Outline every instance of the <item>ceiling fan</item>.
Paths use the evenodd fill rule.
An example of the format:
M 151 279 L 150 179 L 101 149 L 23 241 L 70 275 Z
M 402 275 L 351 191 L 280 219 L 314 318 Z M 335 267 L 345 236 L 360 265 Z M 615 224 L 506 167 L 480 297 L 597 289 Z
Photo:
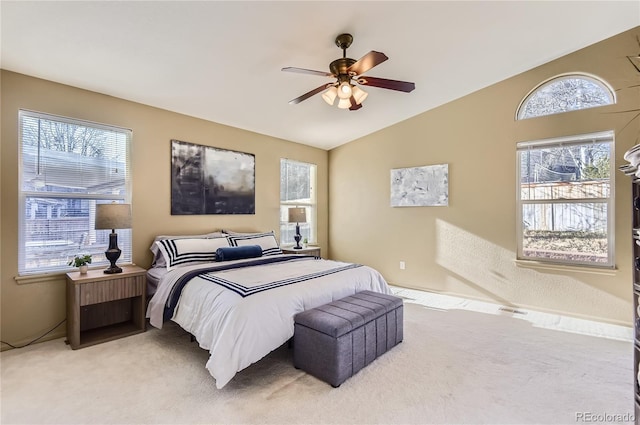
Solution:
M 293 67 L 284 67 L 282 71 L 324 76 L 337 78 L 335 82 L 322 85 L 290 101 L 289 104 L 297 104 L 312 96 L 324 91 L 322 97 L 329 105 L 333 105 L 338 97 L 338 108 L 353 110 L 359 110 L 362 106 L 362 101 L 369 95 L 355 84 L 399 91 L 408 93 L 415 89 L 415 83 L 365 76 L 361 75 L 388 59 L 383 52 L 371 51 L 356 61 L 346 56 L 346 50 L 351 44 L 354 37 L 350 34 L 341 34 L 336 37 L 335 44 L 343 50 L 343 57 L 335 60 L 329 65 L 330 72 L 325 72 Z

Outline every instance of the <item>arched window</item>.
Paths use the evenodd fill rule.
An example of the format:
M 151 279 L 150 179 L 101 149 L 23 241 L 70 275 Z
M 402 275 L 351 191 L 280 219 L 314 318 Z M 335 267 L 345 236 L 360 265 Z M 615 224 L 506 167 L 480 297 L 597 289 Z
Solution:
M 522 101 L 517 111 L 516 119 L 519 120 L 590 108 L 612 104 L 616 103 L 614 92 L 606 82 L 596 77 L 583 74 L 566 74 L 557 76 L 543 82 L 533 89 Z

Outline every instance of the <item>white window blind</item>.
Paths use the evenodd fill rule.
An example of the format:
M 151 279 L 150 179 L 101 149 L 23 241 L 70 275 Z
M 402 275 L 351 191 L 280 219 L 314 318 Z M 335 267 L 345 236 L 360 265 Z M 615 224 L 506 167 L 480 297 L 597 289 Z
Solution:
M 606 267 L 614 267 L 614 219 L 613 144 L 613 132 L 599 133 L 532 142 L 522 142 L 517 145 L 517 160 L 519 182 L 517 195 L 518 209 L 518 258 L 545 262 Z
M 96 204 L 115 202 L 130 203 L 130 146 L 132 134 L 130 130 L 78 120 L 22 110 L 19 114 L 19 139 L 20 143 L 19 174 L 19 275 L 65 270 L 73 268 L 67 264 L 77 254 L 90 254 L 93 258 L 92 265 L 109 264 L 104 255 L 108 246 L 110 230 L 94 230 Z M 122 252 L 119 263 L 131 262 L 131 229 L 118 229 L 118 245 Z
M 296 223 L 288 223 L 288 209 L 291 207 L 304 207 L 306 210 L 306 223 L 300 223 L 300 232 L 303 239 L 307 239 L 308 243 L 317 243 L 317 216 L 316 193 L 316 165 L 282 158 L 281 163 L 280 188 L 280 237 L 282 245 L 290 245 L 294 243 L 295 229 Z

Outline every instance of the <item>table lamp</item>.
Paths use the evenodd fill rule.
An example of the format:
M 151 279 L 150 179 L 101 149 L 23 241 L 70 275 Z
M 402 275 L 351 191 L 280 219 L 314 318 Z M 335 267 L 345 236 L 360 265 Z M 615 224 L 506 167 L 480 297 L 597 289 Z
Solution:
M 121 250 L 117 247 L 117 234 L 114 229 L 126 229 L 131 228 L 131 208 L 130 204 L 122 204 L 113 203 L 109 204 L 100 204 L 96 205 L 96 210 L 95 229 L 113 229 L 109 236 L 109 246 L 104 256 L 111 262 L 110 266 L 103 272 L 107 274 L 121 273 L 122 269 L 115 264 L 121 254 Z
M 299 223 L 306 223 L 306 209 L 302 207 L 297 207 L 293 208 L 288 208 L 288 223 L 296 223 L 296 233 L 294 237 L 295 241 L 296 241 L 296 245 L 293 249 L 302 249 L 299 243 L 301 239 Z

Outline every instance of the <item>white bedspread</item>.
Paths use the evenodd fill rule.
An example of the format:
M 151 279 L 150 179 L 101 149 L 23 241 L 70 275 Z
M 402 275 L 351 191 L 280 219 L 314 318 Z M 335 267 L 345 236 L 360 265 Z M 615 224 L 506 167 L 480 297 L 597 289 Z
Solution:
M 346 263 L 298 256 L 282 255 L 293 259 L 284 262 L 252 266 L 210 273 L 211 280 L 201 277 L 194 277 L 184 288 L 172 319 L 187 331 L 195 336 L 201 347 L 210 351 L 210 358 L 205 366 L 216 380 L 216 387 L 221 388 L 229 382 L 237 372 L 256 362 L 291 338 L 294 332 L 294 314 L 325 304 L 363 290 L 369 290 L 389 294 L 390 290 L 386 282 L 379 272 L 367 266 L 351 267 Z M 161 327 L 164 307 L 172 287 L 184 272 L 211 267 L 212 263 L 178 268 L 167 273 L 160 281 L 155 295 L 150 301 L 147 314 L 153 326 Z M 210 280 L 225 281 L 231 286 L 238 285 L 253 294 L 244 297 Z M 265 291 L 252 292 L 269 285 L 270 282 L 279 282 L 280 286 Z M 312 279 L 297 281 L 310 274 L 315 274 Z M 238 260 L 224 264 L 246 262 L 250 260 Z M 297 283 L 284 284 L 292 281 Z

